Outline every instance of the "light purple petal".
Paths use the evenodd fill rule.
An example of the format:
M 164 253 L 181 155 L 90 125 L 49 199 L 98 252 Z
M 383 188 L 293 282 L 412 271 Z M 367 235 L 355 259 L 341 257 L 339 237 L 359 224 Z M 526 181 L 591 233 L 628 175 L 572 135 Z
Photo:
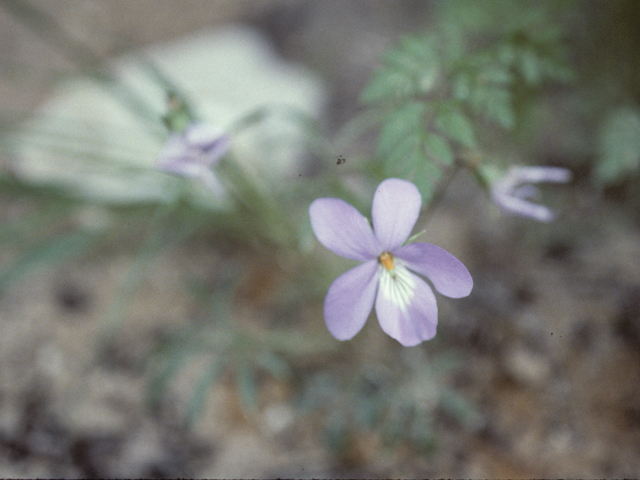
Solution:
M 230 137 L 207 125 L 197 124 L 191 124 L 181 133 L 172 133 L 165 143 L 159 154 L 157 164 L 159 169 L 193 178 L 198 176 L 197 169 L 201 167 L 210 167 L 218 163 L 221 158 L 230 147 Z
M 535 204 L 517 197 L 499 193 L 500 192 L 493 192 L 492 198 L 496 204 L 508 213 L 532 218 L 542 222 L 551 222 L 555 217 L 554 213 L 548 208 L 542 205 Z
M 334 198 L 322 198 L 314 200 L 309 208 L 310 219 L 313 231 L 319 242 L 334 253 L 346 258 L 362 261 L 366 261 L 374 259 L 382 252 L 379 244 L 366 218 L 353 207 L 342 200 Z
M 216 164 L 226 152 L 229 149 L 231 141 L 229 136 L 224 134 L 218 129 L 206 124 L 192 124 L 185 129 L 184 134 L 184 143 L 190 157 L 190 160 L 204 165 L 209 166 Z
M 554 213 L 547 207 L 526 201 L 527 198 L 532 198 L 537 191 L 530 183 L 549 182 L 568 182 L 571 178 L 571 171 L 563 168 L 534 166 L 530 167 L 511 167 L 505 176 L 493 184 L 491 190 L 491 196 L 496 204 L 508 213 L 532 218 L 542 222 L 551 222 L 555 217 Z
M 473 286 L 473 280 L 467 268 L 454 256 L 445 250 L 432 244 L 418 242 L 409 244 L 395 250 L 391 253 L 404 262 L 408 268 L 427 277 L 439 293 L 452 298 L 460 298 L 469 295 Z
M 380 183 L 373 198 L 372 213 L 372 220 L 376 236 L 383 250 L 389 251 L 402 245 L 408 238 L 417 220 L 421 207 L 421 196 L 416 186 L 410 182 L 403 180 L 392 178 Z
M 172 133 L 165 142 L 158 156 L 157 164 L 160 169 L 172 172 L 174 173 L 175 165 L 181 163 L 185 153 L 185 147 L 183 137 L 181 134 L 176 133 Z
M 508 175 L 512 175 L 516 183 L 532 183 L 547 182 L 564 183 L 570 181 L 572 174 L 570 170 L 564 168 L 556 167 L 531 166 L 527 167 L 513 167 L 509 170 Z
M 372 309 L 378 282 L 376 273 L 378 268 L 377 261 L 373 260 L 356 267 L 343 274 L 332 283 L 329 289 L 324 302 L 324 314 L 327 327 L 330 333 L 338 340 L 348 340 L 357 334 L 363 327 Z
M 425 281 L 413 274 L 409 273 L 414 283 L 413 296 L 404 309 L 388 297 L 381 286 L 378 290 L 375 306 L 376 314 L 382 330 L 390 336 L 398 341 L 404 346 L 414 346 L 435 336 L 436 332 L 438 311 L 435 297 L 431 289 Z
M 180 159 L 168 158 L 163 158 L 162 163 L 158 163 L 159 168 L 167 172 L 182 176 L 189 178 L 196 178 L 202 175 L 203 170 L 207 168 L 205 166 L 197 164 L 185 162 Z
M 514 189 L 512 193 L 513 196 L 522 199 L 541 199 L 541 192 L 538 188 L 530 184 L 526 184 L 521 186 Z

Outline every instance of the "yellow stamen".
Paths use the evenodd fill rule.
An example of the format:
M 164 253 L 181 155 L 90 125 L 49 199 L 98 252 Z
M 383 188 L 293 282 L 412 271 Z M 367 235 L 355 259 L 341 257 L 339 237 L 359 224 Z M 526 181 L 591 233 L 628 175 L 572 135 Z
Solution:
M 380 255 L 378 259 L 379 261 L 384 267 L 387 271 L 391 271 L 394 267 L 394 264 L 393 257 L 390 253 L 386 252 L 385 252 Z

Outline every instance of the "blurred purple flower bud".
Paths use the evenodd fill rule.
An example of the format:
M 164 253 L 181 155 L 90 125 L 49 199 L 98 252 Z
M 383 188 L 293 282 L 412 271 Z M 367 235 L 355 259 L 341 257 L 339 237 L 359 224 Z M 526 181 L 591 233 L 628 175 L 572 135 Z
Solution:
M 194 123 L 188 126 L 181 132 L 171 133 L 160 153 L 157 162 L 157 167 L 161 170 L 185 177 L 202 181 L 207 188 L 217 195 L 221 194 L 223 187 L 212 169 L 220 160 L 230 147 L 230 137 L 216 129 L 206 125 Z
M 553 212 L 545 206 L 531 202 L 527 200 L 541 195 L 538 188 L 530 184 L 544 182 L 565 183 L 571 180 L 571 172 L 567 169 L 556 167 L 542 167 L 538 166 L 526 167 L 518 167 L 514 166 L 501 178 L 493 183 L 491 187 L 491 196 L 494 202 L 506 213 L 529 217 L 542 222 L 551 222 L 555 216 Z
M 416 186 L 407 181 L 391 178 L 379 184 L 373 199 L 372 214 L 373 229 L 365 217 L 349 204 L 337 198 L 322 198 L 314 200 L 309 209 L 312 228 L 319 242 L 333 252 L 343 257 L 360 261 L 364 263 L 348 271 L 336 279 L 329 288 L 324 304 L 325 321 L 331 334 L 339 340 L 349 340 L 361 330 L 374 305 L 379 323 L 384 332 L 405 346 L 413 346 L 436 336 L 437 308 L 435 296 L 430 286 L 412 271 L 427 277 L 439 293 L 454 298 L 466 297 L 471 292 L 473 281 L 466 267 L 452 255 L 436 245 L 425 243 L 403 244 L 408 238 L 417 220 L 421 206 L 421 196 Z

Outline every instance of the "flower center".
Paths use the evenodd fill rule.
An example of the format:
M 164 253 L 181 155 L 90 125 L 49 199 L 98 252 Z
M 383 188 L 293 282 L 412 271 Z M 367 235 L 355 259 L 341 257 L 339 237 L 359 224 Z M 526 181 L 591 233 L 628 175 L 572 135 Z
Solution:
M 388 252 L 383 252 L 378 258 L 378 259 L 380 263 L 387 271 L 391 271 L 394 267 L 394 262 L 393 258 L 395 258 Z

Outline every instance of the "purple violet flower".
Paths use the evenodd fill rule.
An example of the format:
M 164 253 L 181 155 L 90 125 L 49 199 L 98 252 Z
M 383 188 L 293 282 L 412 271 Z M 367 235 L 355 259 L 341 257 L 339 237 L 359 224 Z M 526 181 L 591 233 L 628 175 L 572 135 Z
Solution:
M 319 242 L 333 252 L 343 257 L 360 261 L 364 263 L 344 273 L 331 284 L 324 302 L 324 317 L 330 333 L 339 340 L 349 340 L 361 330 L 375 303 L 375 310 L 382 330 L 405 346 L 413 346 L 435 337 L 437 321 L 437 303 L 431 287 L 420 277 L 410 271 L 426 276 L 438 292 L 452 298 L 466 297 L 471 292 L 473 281 L 466 267 L 452 255 L 436 245 L 425 243 L 403 244 L 408 238 L 417 220 L 421 207 L 421 196 L 416 186 L 407 181 L 393 178 L 384 181 L 379 185 L 373 198 L 372 211 L 373 230 L 368 220 L 352 206 L 337 198 L 319 198 L 311 204 L 309 210 L 312 228 Z
M 159 169 L 182 176 L 202 181 L 207 188 L 217 195 L 222 193 L 223 187 L 211 168 L 216 165 L 229 148 L 230 144 L 230 138 L 216 129 L 207 125 L 195 123 L 189 125 L 181 132 L 172 132 L 159 154 L 157 165 Z
M 545 206 L 532 203 L 528 199 L 539 196 L 541 191 L 531 183 L 549 182 L 562 183 L 568 182 L 571 178 L 571 172 L 567 169 L 556 167 L 542 167 L 538 166 L 524 167 L 513 167 L 509 169 L 505 176 L 493 183 L 491 187 L 491 197 L 496 204 L 507 213 L 528 217 L 543 222 L 551 222 L 555 216 L 553 212 Z

